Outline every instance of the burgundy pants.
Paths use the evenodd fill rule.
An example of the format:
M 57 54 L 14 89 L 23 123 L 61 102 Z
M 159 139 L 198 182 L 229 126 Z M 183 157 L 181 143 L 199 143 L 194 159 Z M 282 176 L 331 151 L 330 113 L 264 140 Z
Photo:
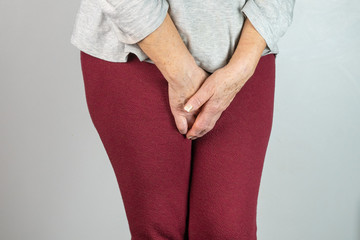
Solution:
M 256 240 L 257 227 L 256 220 L 258 195 L 264 160 L 272 126 L 275 79 L 275 55 L 271 54 L 261 57 L 254 75 L 250 78 L 223 113 L 212 130 L 202 137 L 192 141 L 188 139 L 177 130 L 170 108 L 168 98 L 168 83 L 154 64 L 140 61 L 134 54 L 130 54 L 127 62 L 109 62 L 81 52 L 81 64 L 86 95 L 87 106 L 92 120 L 106 151 L 116 176 L 126 213 L 132 240 Z

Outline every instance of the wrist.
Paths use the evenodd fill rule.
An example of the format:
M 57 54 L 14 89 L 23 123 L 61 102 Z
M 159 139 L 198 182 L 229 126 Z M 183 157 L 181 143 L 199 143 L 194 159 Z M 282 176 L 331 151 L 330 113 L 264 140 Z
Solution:
M 266 47 L 266 42 L 264 38 L 259 34 L 250 21 L 246 18 L 240 37 L 239 41 L 234 53 L 229 62 L 226 66 L 229 70 L 235 74 L 247 77 L 251 77 L 254 72 L 263 52 Z
M 194 75 L 199 73 L 201 69 L 200 68 L 196 63 L 194 58 L 193 58 L 191 54 L 190 54 L 182 57 L 183 58 L 178 58 L 173 60 L 167 65 L 163 65 L 164 67 L 164 72 L 163 74 L 169 84 L 176 86 L 182 86 L 188 82 L 188 80 L 191 80 Z
M 250 78 L 253 74 L 255 71 L 257 63 L 257 61 L 252 61 L 248 58 L 243 58 L 245 59 L 232 59 L 227 63 L 229 64 L 225 65 L 224 69 L 233 75 L 237 78 L 242 78 L 240 79 L 246 78 Z

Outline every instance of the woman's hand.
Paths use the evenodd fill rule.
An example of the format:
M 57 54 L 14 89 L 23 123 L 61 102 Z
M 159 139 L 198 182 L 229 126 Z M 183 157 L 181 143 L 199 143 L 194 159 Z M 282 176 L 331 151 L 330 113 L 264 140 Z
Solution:
M 265 39 L 259 34 L 247 17 L 246 18 L 237 47 L 232 57 L 226 66 L 217 70 L 208 78 L 206 80 L 199 90 L 191 97 L 185 106 L 185 110 L 197 112 L 201 106 L 201 111 L 198 115 L 192 127 L 187 134 L 187 138 L 195 139 L 204 135 L 212 129 L 224 110 L 230 105 L 235 96 L 246 82 L 253 74 L 260 59 L 263 51 L 267 45 Z
M 202 136 L 212 130 L 222 113 L 230 104 L 236 95 L 253 73 L 253 70 L 245 69 L 239 72 L 239 68 L 235 71 L 230 67 L 226 66 L 217 70 L 209 76 L 199 89 L 187 102 L 184 110 L 189 110 L 189 113 L 198 113 L 197 117 L 191 128 L 187 133 L 187 138 L 193 140 Z M 201 110 L 199 114 L 199 110 Z
M 188 50 L 168 13 L 167 14 L 163 23 L 153 32 L 137 43 L 138 45 L 155 64 L 168 82 L 169 84 L 169 100 L 172 113 L 174 116 L 177 128 L 183 134 L 187 133 L 187 137 L 194 136 L 195 138 L 202 136 L 213 128 L 216 121 L 251 75 L 266 45 L 265 41 L 252 25 L 250 21 L 246 18 L 241 34 L 238 45 L 232 57 L 227 65 L 223 68 L 217 70 L 209 78 L 207 72 L 197 66 L 195 60 Z M 191 97 L 189 101 L 193 106 L 192 112 L 185 112 L 183 105 Z M 204 104 L 200 113 L 200 107 Z M 191 130 L 187 132 L 190 126 Z
M 184 105 L 189 98 L 199 89 L 201 85 L 209 75 L 206 71 L 196 65 L 196 66 L 193 70 L 189 69 L 189 70 L 177 77 L 178 81 L 173 81 L 169 82 L 168 86 L 168 90 L 169 100 L 171 111 L 174 117 L 177 128 L 181 134 L 186 134 L 188 130 L 194 122 L 198 111 L 193 111 L 190 113 L 184 110 Z
M 191 54 L 185 45 L 178 31 L 168 12 L 162 24 L 154 31 L 142 40 L 137 43 L 139 47 L 143 50 L 148 57 L 153 61 L 169 84 L 168 86 L 169 100 L 172 114 L 174 115 L 176 125 L 180 133 L 185 134 L 195 118 L 194 113 L 188 113 L 183 108 L 185 103 L 198 89 L 208 75 L 208 73 L 199 67 Z

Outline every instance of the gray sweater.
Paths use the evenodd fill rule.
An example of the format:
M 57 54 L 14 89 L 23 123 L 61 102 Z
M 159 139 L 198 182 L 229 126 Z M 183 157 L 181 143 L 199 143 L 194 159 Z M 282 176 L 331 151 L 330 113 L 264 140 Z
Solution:
M 154 63 L 141 49 L 136 43 L 141 40 L 157 29 L 164 21 L 167 11 L 172 19 L 183 41 L 199 66 L 205 70 L 211 73 L 227 64 L 236 48 L 245 18 L 249 19 L 259 33 L 265 40 L 267 45 L 261 56 L 272 53 L 277 54 L 279 50 L 277 45 L 278 41 L 285 33 L 292 21 L 295 0 L 226 0 L 222 1 L 210 0 L 81 0 L 70 41 L 75 46 L 84 52 L 101 59 L 113 62 L 126 62 L 130 52 L 135 54 L 142 61 Z

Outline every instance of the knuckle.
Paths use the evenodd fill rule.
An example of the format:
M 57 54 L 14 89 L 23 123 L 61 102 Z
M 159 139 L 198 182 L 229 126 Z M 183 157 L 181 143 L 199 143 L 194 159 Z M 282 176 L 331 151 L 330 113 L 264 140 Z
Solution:
M 201 131 L 202 133 L 205 129 L 205 126 L 202 124 L 197 124 L 194 129 L 195 135 L 197 135 L 201 134 Z
M 201 100 L 198 96 L 194 96 L 194 100 L 193 98 L 195 104 L 197 105 L 195 106 L 201 106 L 202 105 L 202 101 Z
M 204 90 L 208 93 L 212 95 L 214 94 L 215 90 L 214 86 L 211 84 L 206 84 L 206 81 L 204 85 Z
M 214 124 L 212 124 L 208 126 L 206 130 L 207 130 L 208 133 L 210 131 L 214 128 Z
M 211 126 L 208 130 L 208 132 L 209 132 L 214 129 L 215 124 Z
M 213 102 L 215 103 L 211 105 L 210 111 L 214 113 L 217 112 L 221 111 L 222 109 L 221 105 L 217 102 Z
M 208 129 L 206 128 L 204 129 L 201 131 L 200 130 L 199 137 L 201 137 L 207 133 L 208 131 Z
M 215 124 L 210 124 L 206 126 L 199 134 L 201 136 L 205 135 L 206 134 L 212 130 L 214 128 Z
M 219 112 L 223 110 L 223 99 L 217 97 L 213 97 L 209 102 L 209 109 L 208 109 L 211 113 L 215 113 Z
M 200 137 L 204 135 L 212 129 L 208 126 L 203 126 L 197 133 L 198 136 Z
M 206 124 L 204 122 L 200 122 L 196 125 L 196 129 L 199 131 L 201 131 L 206 128 Z

